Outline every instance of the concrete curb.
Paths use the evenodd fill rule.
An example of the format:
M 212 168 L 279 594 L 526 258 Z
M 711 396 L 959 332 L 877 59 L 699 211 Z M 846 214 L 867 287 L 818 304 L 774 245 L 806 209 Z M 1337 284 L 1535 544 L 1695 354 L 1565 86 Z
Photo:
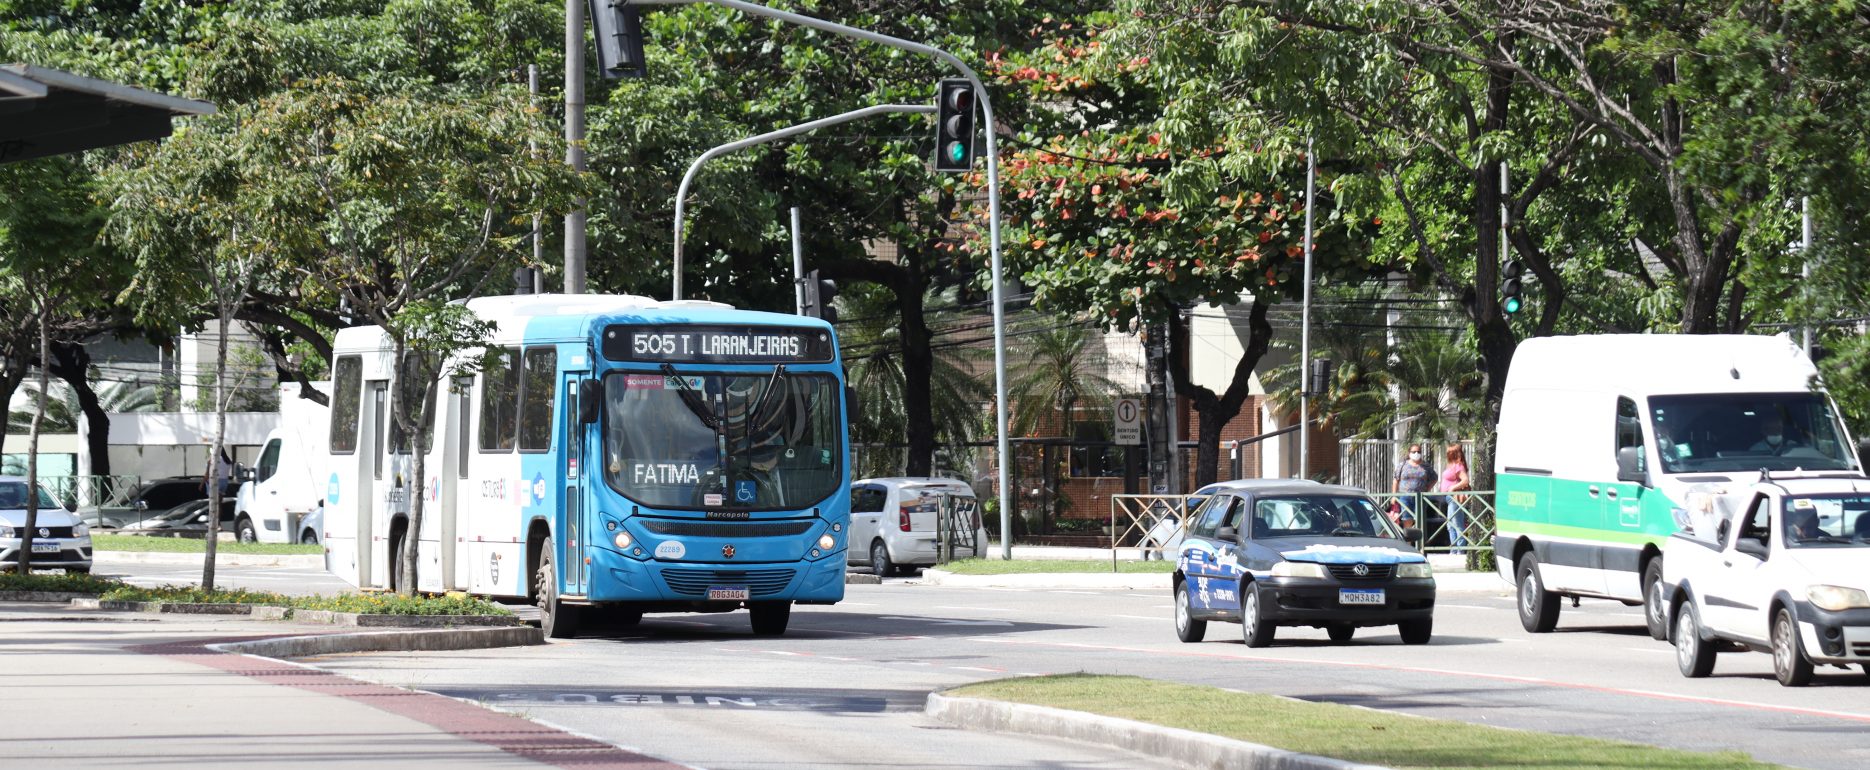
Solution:
M 1208 734 L 1075 711 L 1033 705 L 959 697 L 930 692 L 924 712 L 931 717 L 967 729 L 1047 736 L 1122 749 L 1161 759 L 1183 768 L 1212 768 L 1216 770 L 1385 770 L 1380 766 L 1360 764 L 1337 759 L 1297 753 Z
M 216 565 L 244 567 L 265 567 L 324 568 L 324 554 L 235 554 L 217 551 Z M 124 564 L 202 565 L 204 554 L 194 553 L 114 551 L 94 551 L 94 570 L 100 567 L 108 568 L 111 563 Z
M 71 592 L 31 591 L 8 590 L 0 592 L 0 601 L 68 603 L 75 599 L 86 598 L 94 598 L 96 594 Z
M 880 577 L 874 574 L 856 573 L 847 573 L 845 579 L 846 585 L 857 584 L 876 585 L 881 584 L 882 581 Z
M 464 626 L 481 627 L 521 626 L 521 622 L 516 616 L 486 615 L 402 615 L 355 613 L 298 609 L 291 612 L 291 618 L 296 621 L 352 627 L 450 628 Z
M 212 649 L 223 652 L 253 655 L 272 658 L 291 658 L 357 652 L 437 651 L 537 645 L 545 644 L 542 629 L 527 626 L 514 627 L 408 630 L 299 636 L 208 645 Z

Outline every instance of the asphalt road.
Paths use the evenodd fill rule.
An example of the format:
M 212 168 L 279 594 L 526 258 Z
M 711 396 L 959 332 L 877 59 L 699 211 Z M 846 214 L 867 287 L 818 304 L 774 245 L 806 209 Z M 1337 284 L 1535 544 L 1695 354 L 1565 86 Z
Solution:
M 982 736 L 941 729 L 917 714 L 927 691 L 963 683 L 1026 674 L 1081 672 L 1132 674 L 1516 728 L 1618 739 L 1689 749 L 1732 749 L 1793 766 L 1843 770 L 1870 767 L 1870 677 L 1857 670 L 1822 669 L 1811 688 L 1782 688 L 1772 677 L 1769 656 L 1753 653 L 1722 654 L 1711 679 L 1687 680 L 1677 674 L 1671 646 L 1647 638 L 1638 609 L 1604 601 L 1564 608 L 1557 633 L 1534 635 L 1521 631 L 1505 591 L 1442 595 L 1432 645 L 1405 647 L 1391 629 L 1363 629 L 1351 644 L 1331 644 L 1321 629 L 1281 629 L 1273 648 L 1250 650 L 1240 643 L 1238 625 L 1211 623 L 1206 643 L 1182 645 L 1173 638 L 1167 592 L 968 589 L 893 581 L 880 586 L 850 585 L 846 601 L 831 607 L 800 607 L 786 637 L 753 638 L 745 614 L 652 616 L 637 626 L 539 648 L 329 657 L 308 662 L 347 675 L 474 700 L 675 760 L 710 768 L 871 767 L 1135 767 L 1140 759 L 1004 736 Z

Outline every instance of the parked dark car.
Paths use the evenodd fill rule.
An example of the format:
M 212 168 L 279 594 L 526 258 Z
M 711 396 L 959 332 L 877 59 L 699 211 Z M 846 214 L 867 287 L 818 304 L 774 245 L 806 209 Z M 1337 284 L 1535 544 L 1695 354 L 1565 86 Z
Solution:
M 1224 482 L 1203 488 L 1195 494 L 1207 498 L 1192 515 L 1173 579 L 1175 627 L 1183 642 L 1201 642 L 1209 621 L 1240 622 L 1247 647 L 1270 645 L 1278 626 L 1324 627 L 1332 641 L 1347 642 L 1359 627 L 1397 625 L 1404 644 L 1425 644 L 1430 640 L 1436 589 L 1428 563 L 1407 541 L 1418 534 L 1398 529 L 1362 489 L 1311 483 Z
M 140 521 L 124 526 L 121 530 L 127 534 L 147 534 L 151 535 L 200 538 L 205 536 L 208 530 L 209 500 L 203 499 L 188 502 Z M 232 500 L 223 500 L 220 530 L 233 533 L 237 510 Z
M 134 492 L 127 505 L 79 508 L 77 516 L 92 527 L 105 528 L 121 528 L 189 502 L 206 499 L 207 495 L 199 477 L 179 476 L 147 481 Z M 237 495 L 238 484 L 234 484 L 226 494 L 225 499 L 230 509 Z

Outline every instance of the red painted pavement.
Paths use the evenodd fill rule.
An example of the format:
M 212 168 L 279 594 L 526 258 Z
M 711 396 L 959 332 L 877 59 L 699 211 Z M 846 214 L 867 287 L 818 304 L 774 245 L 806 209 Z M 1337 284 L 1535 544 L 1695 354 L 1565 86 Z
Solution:
M 379 710 L 425 723 L 453 735 L 488 745 L 520 757 L 563 768 L 651 770 L 683 767 L 513 716 L 435 694 L 368 683 L 320 670 L 296 666 L 280 661 L 207 649 L 206 645 L 279 638 L 273 635 L 162 643 L 129 647 L 131 651 L 197 664 L 267 683 L 329 695 L 363 703 Z

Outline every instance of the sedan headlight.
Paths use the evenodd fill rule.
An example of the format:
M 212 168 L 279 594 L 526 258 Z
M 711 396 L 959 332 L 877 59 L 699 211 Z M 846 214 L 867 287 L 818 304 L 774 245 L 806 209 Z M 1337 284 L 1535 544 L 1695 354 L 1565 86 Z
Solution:
M 834 537 L 829 534 L 825 534 L 819 539 L 818 544 L 821 549 L 829 550 L 835 547 L 836 541 Z
M 1402 563 L 1397 566 L 1396 577 L 1401 578 L 1423 579 L 1432 577 L 1432 569 L 1429 563 L 1422 562 L 1418 563 Z
M 1322 579 L 1327 577 L 1327 573 L 1323 565 L 1315 563 L 1303 562 L 1281 561 L 1273 566 L 1272 573 L 1274 577 Z
M 1840 611 L 1850 609 L 1870 607 L 1870 595 L 1861 589 L 1829 585 L 1816 585 L 1808 588 L 1808 598 L 1813 605 L 1828 611 Z

